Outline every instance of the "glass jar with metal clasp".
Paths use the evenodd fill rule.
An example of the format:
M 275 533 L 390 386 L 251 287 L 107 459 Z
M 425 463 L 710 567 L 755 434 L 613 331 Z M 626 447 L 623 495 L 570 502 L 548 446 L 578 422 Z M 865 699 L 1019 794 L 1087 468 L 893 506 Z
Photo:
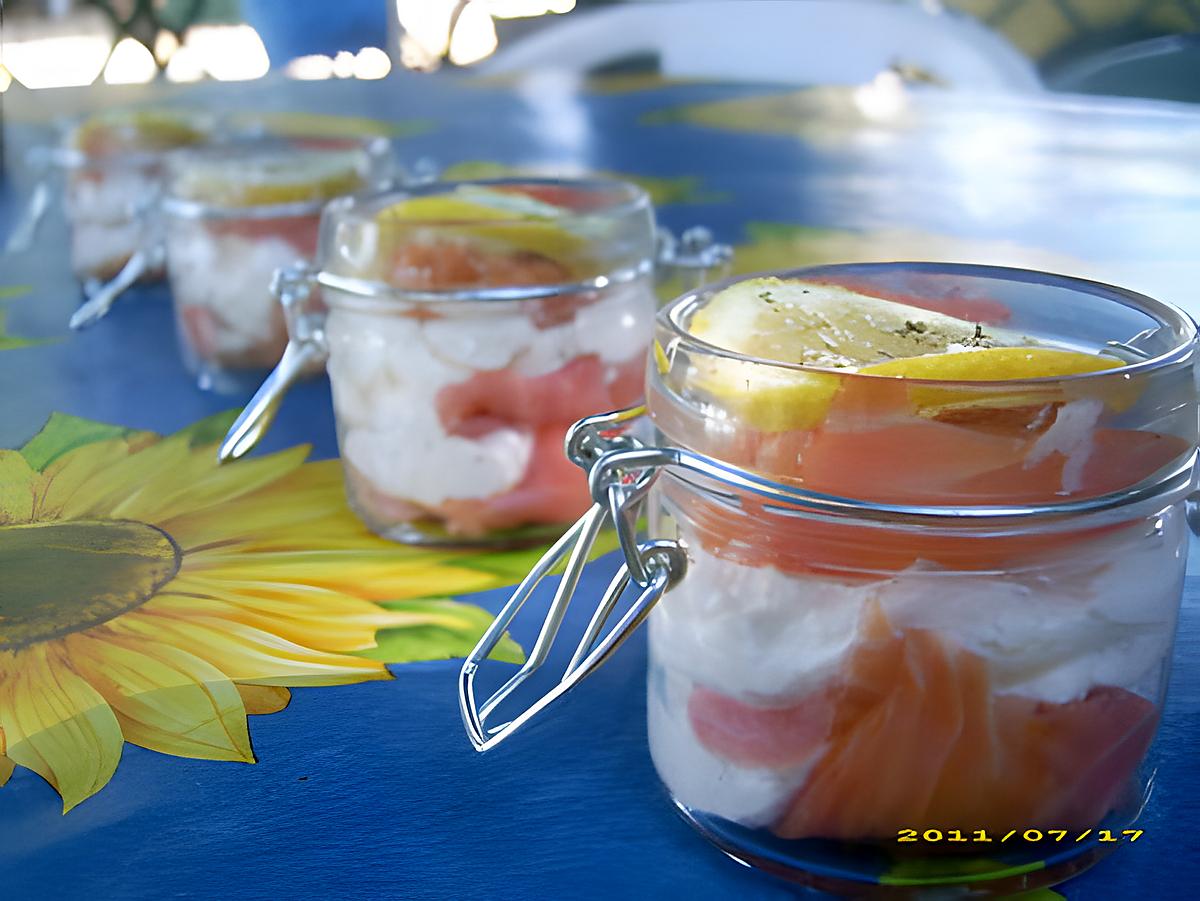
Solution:
M 698 279 L 726 265 L 729 251 L 695 230 L 678 243 L 657 230 L 649 198 L 633 185 L 609 179 L 509 179 L 440 183 L 334 201 L 325 209 L 314 263 L 280 271 L 275 286 L 292 338 L 283 359 L 235 424 L 221 450 L 223 460 L 239 456 L 256 442 L 297 372 L 315 363 L 328 369 L 349 503 L 369 527 L 381 535 L 407 543 L 452 545 L 519 544 L 556 537 L 590 502 L 561 451 L 568 426 L 590 409 L 635 404 L 643 395 L 644 361 L 653 328 L 656 277 L 677 271 Z
M 1170 305 L 1111 286 L 1043 273 L 968 265 L 897 263 L 832 266 L 727 282 L 688 292 L 658 313 L 645 408 L 585 418 L 569 434 L 567 456 L 586 472 L 593 505 L 520 586 L 461 670 L 459 698 L 467 733 L 478 751 L 495 747 L 603 663 L 643 620 L 648 620 L 648 739 L 654 765 L 683 817 L 731 857 L 796 882 L 858 897 L 885 890 L 916 896 L 931 890 L 998 896 L 1062 882 L 1112 850 L 1147 802 L 1150 774 L 1144 763 L 1161 714 L 1184 575 L 1197 450 L 1196 326 Z M 525 665 L 485 694 L 480 685 L 505 665 L 483 662 L 545 577 L 567 564 Z M 598 605 L 576 622 L 567 613 L 592 541 L 607 523 L 617 527 L 623 564 Z M 526 680 L 543 667 L 561 673 L 555 685 L 530 703 L 516 698 Z M 644 417 L 655 426 L 652 445 L 633 426 Z M 583 636 L 563 649 L 555 637 L 573 628 Z
M 205 113 L 162 109 L 106 111 L 62 126 L 57 146 L 33 148 L 27 160 L 37 180 L 19 221 L 7 239 L 6 253 L 24 253 L 32 248 L 45 215 L 59 190 L 70 233 L 70 258 L 72 271 L 90 293 L 120 274 L 151 237 L 146 233 L 155 223 L 144 212 L 158 200 L 166 154 L 174 150 L 205 144 L 215 140 L 221 130 L 216 117 Z M 162 260 L 155 266 L 138 265 L 129 283 L 163 278 Z
M 247 135 L 208 146 L 179 150 L 166 155 L 162 190 L 143 212 L 145 241 L 118 275 L 98 290 L 72 315 L 71 326 L 79 329 L 100 319 L 143 270 L 164 265 L 168 273 L 183 361 L 201 388 L 229 394 L 255 387 L 279 360 L 288 341 L 283 312 L 269 289 L 275 271 L 316 255 L 321 209 L 332 198 L 389 185 L 401 174 L 386 138 Z

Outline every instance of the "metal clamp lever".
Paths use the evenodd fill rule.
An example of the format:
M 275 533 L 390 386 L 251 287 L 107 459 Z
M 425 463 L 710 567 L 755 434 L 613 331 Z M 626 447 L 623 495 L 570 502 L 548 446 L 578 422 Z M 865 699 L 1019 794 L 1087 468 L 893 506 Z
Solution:
M 687 229 L 678 240 L 672 232 L 664 227 L 660 227 L 657 232 L 656 266 L 660 283 L 676 277 L 681 278 L 683 290 L 691 290 L 728 275 L 734 254 L 732 246 L 717 242 L 710 230 L 701 225 Z
M 281 359 L 236 420 L 218 449 L 218 462 L 224 463 L 241 457 L 252 449 L 271 425 L 287 391 L 316 365 L 328 356 L 324 328 L 325 315 L 323 308 L 317 309 L 312 302 L 315 273 L 306 263 L 298 263 L 276 271 L 270 289 L 283 307 L 289 335 L 289 340 Z
M 606 472 L 604 479 L 591 479 L 595 503 L 583 517 L 550 548 L 516 590 L 464 663 L 459 678 L 459 699 L 464 725 L 475 750 L 490 750 L 604 663 L 642 622 L 661 596 L 683 576 L 687 556 L 675 541 L 637 542 L 635 532 L 639 509 L 658 470 L 629 435 L 611 435 L 611 431 L 637 417 L 641 411 L 636 409 L 590 418 L 575 425 L 567 439 L 568 456 L 581 467 Z M 614 523 L 626 559 L 604 593 L 557 684 L 512 719 L 498 726 L 487 726 L 487 718 L 547 660 L 581 576 L 590 551 L 602 527 Z M 565 569 L 529 657 L 521 668 L 481 705 L 475 701 L 474 675 L 544 578 L 566 560 Z M 607 634 L 604 629 L 631 581 L 639 587 L 639 595 Z
M 69 320 L 69 327 L 74 331 L 90 326 L 106 315 L 120 295 L 130 288 L 146 273 L 161 268 L 165 261 L 165 246 L 159 241 L 152 245 L 134 252 L 114 278 L 104 284 L 77 309 Z
M 44 173 L 35 186 L 26 206 L 20 215 L 4 247 L 4 254 L 11 255 L 28 252 L 32 247 L 51 200 L 51 187 Z

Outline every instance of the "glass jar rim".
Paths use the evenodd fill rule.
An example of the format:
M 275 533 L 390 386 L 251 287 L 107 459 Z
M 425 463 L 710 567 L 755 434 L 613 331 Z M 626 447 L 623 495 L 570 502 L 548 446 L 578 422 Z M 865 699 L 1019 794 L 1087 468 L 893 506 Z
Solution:
M 1029 521 L 1075 529 L 1080 517 L 1102 517 L 1117 510 L 1127 519 L 1127 509 L 1177 503 L 1194 494 L 1200 449 L 1193 446 L 1189 454 L 1163 470 L 1131 485 L 1104 493 L 1057 501 L 974 504 L 938 504 L 869 500 L 817 490 L 736 464 L 677 442 L 664 433 L 665 443 L 655 445 L 619 438 L 613 444 L 604 434 L 619 433 L 646 414 L 648 408 L 640 406 L 578 420 L 567 435 L 567 457 L 585 469 L 593 496 L 603 506 L 609 484 L 630 485 L 629 474 L 641 472 L 643 480 L 657 472 L 690 488 L 740 506 L 742 496 L 755 496 L 766 512 L 810 518 L 925 528 L 1013 529 Z M 705 483 L 725 486 L 723 491 Z M 591 442 L 600 445 L 585 450 Z
M 420 290 L 401 288 L 383 281 L 331 272 L 321 259 L 313 275 L 316 282 L 345 296 L 327 298 L 331 305 L 377 307 L 397 304 L 470 302 L 501 303 L 552 298 L 600 290 L 633 282 L 650 274 L 654 268 L 654 247 L 648 243 L 646 255 L 633 265 L 624 266 L 590 278 L 549 284 L 499 285 Z M 383 209 L 407 199 L 450 194 L 464 187 L 565 187 L 594 192 L 619 192 L 622 196 L 611 203 L 583 211 L 572 210 L 544 220 L 562 226 L 590 220 L 639 215 L 653 210 L 648 192 L 632 182 L 607 177 L 561 178 L 534 176 L 511 176 L 494 178 L 439 181 L 335 198 L 324 206 L 322 229 L 357 217 L 374 219 Z M 467 217 L 431 217 L 405 220 L 406 224 L 436 228 L 484 224 L 490 227 L 525 226 L 532 220 L 517 217 L 480 220 Z
M 167 162 L 198 158 L 209 164 L 224 162 L 230 164 L 252 160 L 258 155 L 277 149 L 298 154 L 321 153 L 318 149 L 304 147 L 307 140 L 339 145 L 329 152 L 348 154 L 359 152 L 366 163 L 373 164 L 386 159 L 391 145 L 387 139 L 378 136 L 282 135 L 268 134 L 196 146 L 182 147 L 164 152 L 159 158 Z M 172 190 L 169 183 L 163 187 L 160 205 L 164 212 L 181 218 L 240 219 L 270 219 L 313 216 L 321 214 L 326 205 L 343 197 L 338 195 L 286 202 L 233 204 L 184 196 Z M 392 172 L 366 172 L 363 183 L 354 194 L 385 190 L 392 182 Z
M 657 448 L 670 456 L 670 463 L 664 467 L 669 475 L 695 490 L 715 493 L 696 481 L 695 477 L 717 482 L 766 502 L 763 508 L 777 514 L 829 520 L 876 523 L 892 526 L 904 524 L 926 528 L 1012 528 L 1027 521 L 1060 523 L 1064 528 L 1075 528 L 1080 517 L 1099 516 L 1129 507 L 1175 503 L 1192 494 L 1200 450 L 1193 449 L 1192 454 L 1155 477 L 1103 494 L 1053 502 L 968 505 L 879 502 L 807 489 L 683 447 Z M 715 492 L 729 500 L 737 494 Z
M 918 261 L 833 264 L 783 270 L 769 270 L 735 276 L 690 290 L 660 309 L 658 319 L 673 335 L 671 342 L 690 351 L 776 370 L 822 373 L 849 379 L 891 379 L 896 377 L 859 372 L 851 369 L 787 362 L 740 353 L 702 339 L 691 333 L 681 320 L 703 299 L 740 283 L 757 278 L 774 277 L 786 280 L 851 271 L 866 272 L 908 271 L 914 273 L 953 275 L 1006 281 L 1056 285 L 1136 309 L 1182 334 L 1183 339 L 1159 355 L 1130 362 L 1124 359 L 1119 367 L 1069 375 L 1005 380 L 1005 385 L 1034 386 L 1138 374 L 1155 370 L 1179 361 L 1200 344 L 1196 323 L 1189 315 L 1175 305 L 1123 288 L 1093 280 L 1023 268 L 976 264 Z M 957 379 L 951 380 L 904 377 L 907 384 L 936 387 L 995 387 L 996 381 Z
M 386 208 L 408 199 L 453 193 L 463 188 L 515 187 L 520 186 L 545 187 L 570 187 L 585 191 L 620 191 L 625 196 L 606 205 L 583 211 L 571 210 L 562 215 L 546 218 L 556 223 L 594 218 L 598 216 L 615 217 L 641 211 L 650 207 L 650 198 L 646 191 L 632 182 L 614 178 L 586 177 L 505 176 L 496 178 L 435 181 L 401 187 L 368 195 L 340 198 L 330 203 L 328 215 L 348 219 L 360 212 L 374 218 Z M 430 226 L 457 226 L 478 224 L 482 221 L 490 226 L 520 225 L 529 223 L 529 218 L 515 217 L 480 220 L 468 217 L 432 217 L 407 220 L 415 224 Z
M 91 169 L 98 171 L 142 168 L 160 163 L 165 153 L 205 146 L 220 134 L 221 117 L 206 110 L 194 109 L 170 109 L 154 107 L 147 109 L 142 108 L 105 110 L 84 116 L 58 120 L 55 127 L 59 138 L 54 145 L 33 147 L 33 153 L 53 166 L 64 170 Z M 91 124 L 118 128 L 136 122 L 139 116 L 147 115 L 162 119 L 168 119 L 191 128 L 203 138 L 195 142 L 188 142 L 155 149 L 131 148 L 104 154 L 89 153 L 74 144 L 75 137 L 82 128 Z

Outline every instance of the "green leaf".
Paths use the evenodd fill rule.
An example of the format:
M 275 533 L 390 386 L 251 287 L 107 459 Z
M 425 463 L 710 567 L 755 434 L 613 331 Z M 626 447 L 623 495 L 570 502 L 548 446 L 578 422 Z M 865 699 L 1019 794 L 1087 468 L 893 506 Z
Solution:
M 777 240 L 802 240 L 806 238 L 823 237 L 829 235 L 833 230 L 824 228 L 785 223 L 773 222 L 753 221 L 746 224 L 745 233 L 750 241 Z
M 0 332 L 0 351 L 13 350 L 25 347 L 46 343 L 46 339 L 26 339 L 7 335 Z M 0 322 L 0 328 L 2 328 L 2 322 Z
M 21 453 L 32 468 L 40 471 L 67 452 L 87 444 L 123 437 L 132 434 L 135 430 L 94 421 L 62 413 L 56 412 L 51 415 L 42 429 L 21 448 Z
M 517 168 L 493 161 L 475 160 L 468 160 L 453 165 L 445 169 L 442 174 L 443 179 L 453 181 L 503 178 L 512 176 L 518 173 Z
M 639 117 L 639 124 L 653 126 L 683 123 L 725 130 L 761 134 L 793 134 L 803 137 L 806 129 L 813 130 L 832 120 L 836 122 L 839 109 L 835 107 L 831 109 L 828 94 L 817 88 L 781 93 L 772 90 L 769 94 L 704 102 L 650 111 Z
M 478 606 L 445 599 L 417 599 L 382 603 L 385 608 L 412 614 L 414 624 L 378 631 L 376 647 L 357 652 L 358 656 L 389 663 L 396 663 L 464 657 L 471 651 L 493 620 L 493 614 Z M 506 634 L 491 655 L 491 659 L 518 664 L 524 661 L 523 650 Z
M 32 290 L 31 286 L 25 285 L 7 286 L 0 286 L 0 300 L 22 296 L 28 293 Z
M 904 886 L 924 886 L 957 884 L 970 881 L 991 880 L 1014 876 L 1044 869 L 1045 861 L 1035 861 L 1027 864 L 1015 865 L 993 860 L 976 858 L 958 859 L 948 858 L 905 860 L 897 863 L 878 878 L 881 885 Z
M 269 133 L 282 136 L 377 137 L 406 137 L 431 131 L 435 124 L 429 120 L 386 121 L 365 117 L 299 112 L 240 112 L 231 117 L 235 127 L 264 127 Z
M 0 309 L 0 351 L 15 349 L 47 343 L 53 339 L 24 338 L 7 334 L 5 327 L 5 312 Z M 14 296 L 25 291 L 17 290 L 10 288 L 0 288 L 0 299 L 9 296 Z
M 492 552 L 464 558 L 455 562 L 459 566 L 485 572 L 509 580 L 505 583 L 514 585 L 520 582 L 547 551 L 549 546 L 540 545 L 535 547 L 521 549 Z M 614 529 L 608 528 L 599 532 L 588 559 L 594 560 L 618 548 L 618 540 Z M 561 572 L 562 563 L 551 574 Z
M 179 431 L 176 435 L 188 438 L 189 447 L 195 447 L 219 443 L 225 436 L 242 410 L 233 409 L 214 414 L 199 420 Z
M 599 171 L 589 174 L 599 177 L 631 182 L 644 190 L 656 206 L 692 203 L 711 203 L 728 199 L 728 194 L 703 190 L 700 178 L 691 176 L 669 177 L 644 176 L 626 173 Z M 570 177 L 579 173 L 574 169 L 552 166 L 512 166 L 493 161 L 477 160 L 467 160 L 448 167 L 441 175 L 446 180 L 464 180 L 518 177 Z

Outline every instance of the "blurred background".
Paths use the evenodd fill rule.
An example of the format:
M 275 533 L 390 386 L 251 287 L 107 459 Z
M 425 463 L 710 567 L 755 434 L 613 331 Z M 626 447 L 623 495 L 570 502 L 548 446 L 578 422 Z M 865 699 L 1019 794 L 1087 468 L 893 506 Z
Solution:
M 293 79 L 380 79 L 397 67 L 427 71 L 487 66 L 493 56 L 534 40 L 540 32 L 627 5 L 619 0 L 219 0 L 5 0 L 0 58 L 0 91 L 16 85 L 33 90 L 67 86 L 144 83 L 160 77 L 173 82 L 254 80 L 275 72 Z M 923 12 L 969 17 L 1031 60 L 1043 84 L 1052 89 L 1190 100 L 1200 99 L 1200 71 L 1195 33 L 1200 29 L 1200 0 L 899 0 L 891 5 L 919 7 Z M 657 5 L 681 7 L 664 33 L 634 35 L 589 62 L 589 67 L 602 72 L 656 71 L 670 42 L 715 34 L 723 18 L 731 23 L 739 17 L 738 0 L 717 4 L 722 9 L 699 14 L 690 0 L 663 0 Z M 810 0 L 776 0 L 775 5 L 803 5 Z

